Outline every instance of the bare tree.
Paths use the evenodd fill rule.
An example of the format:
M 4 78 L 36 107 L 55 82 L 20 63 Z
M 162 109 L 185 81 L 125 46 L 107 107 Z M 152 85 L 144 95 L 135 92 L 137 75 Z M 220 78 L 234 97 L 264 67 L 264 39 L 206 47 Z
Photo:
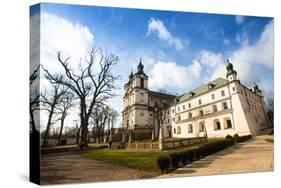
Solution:
M 158 131 L 156 135 L 158 136 L 158 138 L 158 139 L 162 139 L 163 138 L 159 138 L 160 137 L 159 135 L 163 133 L 161 132 L 160 132 L 164 123 L 164 121 L 166 118 L 167 111 L 168 107 L 169 107 L 167 102 L 165 101 L 157 101 L 159 102 L 155 102 L 154 111 L 155 113 L 156 123 L 157 121 L 156 126 L 158 126 L 156 130 Z M 161 136 L 163 136 L 162 134 Z
M 72 70 L 69 66 L 69 57 L 62 60 L 61 52 L 57 52 L 57 57 L 60 64 L 64 70 L 64 74 L 56 74 L 54 75 L 50 73 L 45 69 L 48 79 L 53 83 L 61 84 L 67 87 L 73 91 L 80 100 L 80 124 L 82 129 L 80 146 L 82 147 L 87 146 L 88 140 L 87 141 L 89 120 L 93 110 L 96 105 L 113 96 L 112 90 L 115 89 L 114 81 L 119 77 L 112 75 L 111 70 L 112 66 L 118 62 L 118 57 L 113 54 L 106 54 L 104 55 L 101 49 L 96 49 L 94 46 L 89 52 L 88 56 L 85 58 L 86 66 L 82 65 L 81 60 L 78 67 L 78 73 Z M 94 64 L 98 66 L 100 71 L 94 70 Z
M 38 110 L 39 110 L 40 98 L 39 88 L 38 86 L 40 85 L 35 85 L 34 87 L 34 83 L 38 78 L 40 66 L 37 66 L 37 67 L 32 73 L 29 78 L 30 92 L 30 105 L 29 109 L 30 115 L 30 120 L 31 130 L 35 131 L 36 130 L 35 127 L 36 127 L 35 123 L 34 112 Z
M 54 121 L 53 118 L 57 105 L 62 101 L 60 101 L 63 95 L 67 92 L 66 89 L 66 88 L 59 84 L 52 84 L 51 88 L 49 91 L 41 94 L 42 109 L 48 111 L 48 120 L 47 122 L 45 134 L 43 140 L 43 147 L 46 147 L 50 129 L 51 124 L 55 123 L 58 120 Z
M 65 119 L 68 114 L 68 110 L 72 107 L 74 106 L 74 97 L 72 93 L 67 91 L 60 101 L 60 103 L 58 105 L 57 109 L 60 116 L 59 121 L 60 119 L 60 130 L 58 136 L 58 140 L 57 145 L 60 145 L 62 134 L 63 129 L 64 127 L 64 123 Z
M 108 125 L 107 130 L 108 128 L 108 133 L 110 133 L 110 130 L 114 128 L 117 121 L 118 113 L 115 109 L 111 108 L 109 108 L 108 111 L 108 119 L 107 121 Z
M 101 141 L 101 139 L 104 135 L 105 126 L 106 122 L 108 119 L 108 106 L 102 105 L 97 105 L 94 109 L 92 114 L 91 117 L 93 121 L 94 126 L 97 131 L 98 142 L 100 143 Z

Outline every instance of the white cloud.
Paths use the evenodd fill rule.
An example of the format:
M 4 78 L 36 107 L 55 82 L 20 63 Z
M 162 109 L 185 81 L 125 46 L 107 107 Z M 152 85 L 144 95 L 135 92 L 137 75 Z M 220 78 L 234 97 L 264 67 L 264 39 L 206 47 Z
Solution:
M 77 66 L 81 58 L 83 59 L 87 53 L 87 51 L 93 42 L 94 36 L 87 27 L 82 25 L 78 23 L 74 23 L 62 17 L 44 12 L 40 16 L 37 14 L 31 17 L 31 24 L 38 27 L 31 27 L 31 33 L 36 33 L 39 26 L 37 22 L 38 22 L 40 17 L 40 63 L 51 72 L 53 73 L 62 71 L 62 68 L 59 63 L 57 59 L 57 52 L 61 50 L 63 57 L 71 57 L 71 60 L 69 62 L 69 66 L 77 69 Z M 70 114 L 67 118 L 65 122 L 66 126 L 70 126 L 74 125 L 73 120 L 78 118 L 79 112 L 79 108 L 74 108 L 69 111 Z M 32 57 L 30 61 L 34 61 L 36 58 L 36 53 L 39 54 L 38 47 L 36 48 L 35 44 L 31 44 Z M 40 78 L 40 85 L 41 89 L 48 88 L 51 84 L 44 78 Z M 41 127 L 44 127 L 46 125 L 47 117 L 45 111 L 41 111 Z
M 243 16 L 235 16 L 235 20 L 238 25 L 239 25 L 243 24 L 246 18 Z
M 205 75 L 201 76 L 205 83 L 206 82 L 215 79 L 219 77 L 225 77 L 225 65 L 224 60 L 225 62 L 223 55 L 219 53 L 215 53 L 210 51 L 202 50 L 199 54 L 197 60 L 205 71 Z
M 62 55 L 65 57 L 71 57 L 70 66 L 74 64 L 76 68 L 80 58 L 83 59 L 93 41 L 94 37 L 87 27 L 82 25 L 78 23 L 74 23 L 62 17 L 53 14 L 45 13 L 41 13 L 41 31 L 40 35 L 41 39 L 41 61 L 43 65 L 47 66 L 50 71 L 56 71 L 60 70 L 58 65 L 57 56 L 57 51 L 62 51 Z
M 263 65 L 268 68 L 272 69 L 273 68 L 274 52 L 274 42 L 274 32 L 273 23 L 272 21 L 266 25 L 259 39 L 255 42 L 253 44 L 245 43 L 237 50 L 233 52 L 230 58 L 233 62 L 235 62 L 245 64 L 259 64 Z M 244 39 L 247 40 L 248 42 L 248 39 Z
M 179 50 L 183 49 L 183 43 L 179 38 L 172 36 L 172 35 L 167 29 L 161 20 L 157 19 L 151 18 L 148 24 L 148 30 L 147 35 L 149 35 L 154 32 L 156 32 L 161 40 L 165 40 L 166 41 L 171 45 L 175 46 L 176 49 Z M 189 44 L 189 41 L 187 41 L 186 44 Z
M 273 68 L 274 57 L 273 42 L 273 22 L 269 22 L 265 27 L 259 39 L 255 42 L 251 44 L 248 42 L 242 42 L 240 48 L 231 52 L 229 58 L 235 69 L 237 70 L 239 79 L 246 85 L 251 85 L 255 81 L 262 83 L 262 75 L 257 74 L 257 66 L 261 66 L 270 70 L 274 69 Z M 225 77 L 226 70 L 225 67 L 225 60 L 222 54 L 204 50 L 199 53 L 198 62 L 202 65 L 202 69 L 206 70 L 209 74 L 205 80 L 214 79 L 220 77 Z M 263 88 L 271 88 L 264 85 Z M 244 40 L 248 41 L 247 37 Z
M 157 89 L 170 87 L 175 88 L 187 88 L 191 86 L 193 82 L 194 81 L 200 77 L 201 69 L 201 68 L 200 64 L 196 61 L 194 61 L 191 65 L 187 66 L 181 66 L 176 64 L 176 62 L 169 62 L 157 61 L 152 67 L 148 73 L 149 77 L 149 87 L 152 89 Z

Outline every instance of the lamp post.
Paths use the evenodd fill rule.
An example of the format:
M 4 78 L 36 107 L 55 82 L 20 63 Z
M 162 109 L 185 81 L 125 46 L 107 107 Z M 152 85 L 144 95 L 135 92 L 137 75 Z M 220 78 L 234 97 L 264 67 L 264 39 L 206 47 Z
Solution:
M 163 150 L 163 139 L 162 126 L 160 122 L 162 120 L 159 120 L 160 117 L 159 116 L 163 115 L 158 113 L 161 113 L 160 109 L 159 111 L 158 103 L 156 103 L 154 109 L 154 111 L 156 115 L 156 122 L 159 123 L 159 133 L 158 138 L 159 146 L 159 150 Z

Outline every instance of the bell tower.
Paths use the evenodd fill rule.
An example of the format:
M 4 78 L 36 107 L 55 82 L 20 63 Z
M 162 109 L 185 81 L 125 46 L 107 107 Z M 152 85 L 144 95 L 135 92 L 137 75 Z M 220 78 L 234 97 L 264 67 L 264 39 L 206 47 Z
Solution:
M 140 59 L 140 61 L 137 67 L 137 71 L 133 76 L 133 87 L 136 88 L 143 90 L 147 90 L 148 88 L 148 77 L 144 72 L 144 67 L 142 63 L 142 59 Z
M 226 69 L 227 69 L 226 78 L 230 81 L 237 80 L 237 73 L 233 68 L 232 62 L 231 64 L 228 58 L 227 60 L 227 64 Z
M 134 116 L 133 121 L 133 128 L 139 128 L 144 127 L 148 125 L 148 119 L 147 121 L 148 115 L 148 77 L 145 73 L 144 71 L 144 67 L 142 63 L 142 59 L 140 59 L 140 61 L 137 67 L 137 71 L 133 76 L 132 83 L 133 109 Z
M 144 67 L 142 63 L 142 62 L 141 58 L 137 67 L 137 72 L 135 73 L 131 72 L 129 76 L 129 80 L 124 86 L 124 90 L 125 90 L 123 99 L 124 107 L 122 112 L 123 116 L 123 127 L 134 130 L 139 128 L 143 128 L 147 126 L 148 126 L 148 77 L 145 73 L 144 71 Z

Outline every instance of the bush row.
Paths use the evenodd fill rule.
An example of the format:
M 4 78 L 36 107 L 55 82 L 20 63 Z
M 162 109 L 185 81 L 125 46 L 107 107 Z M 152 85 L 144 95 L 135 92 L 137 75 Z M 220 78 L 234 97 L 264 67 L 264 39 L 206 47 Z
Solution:
M 184 165 L 200 159 L 204 157 L 215 153 L 226 148 L 231 146 L 235 144 L 235 142 L 242 142 L 244 141 L 252 138 L 252 136 L 250 135 L 238 137 L 234 135 L 233 137 L 231 136 L 225 136 L 227 137 L 223 140 L 219 140 L 214 142 L 204 144 L 196 148 L 175 152 L 169 153 L 169 155 L 159 157 L 157 161 L 159 169 L 164 173 L 168 171 L 171 167 L 173 168 L 177 168 L 180 164 Z
M 229 139 L 233 139 L 236 143 L 243 142 L 247 140 L 252 139 L 252 135 L 239 136 L 238 134 L 235 134 L 233 137 L 229 135 L 228 135 L 224 138 Z

